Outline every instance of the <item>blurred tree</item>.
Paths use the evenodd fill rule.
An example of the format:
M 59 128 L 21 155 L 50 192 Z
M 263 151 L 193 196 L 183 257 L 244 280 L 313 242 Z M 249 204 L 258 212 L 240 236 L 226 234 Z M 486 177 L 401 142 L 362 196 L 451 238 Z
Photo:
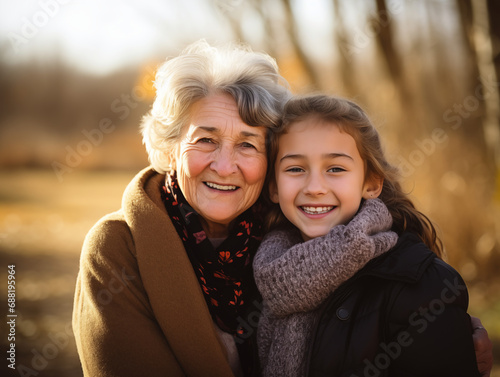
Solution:
M 244 7 L 250 7 L 260 19 L 264 34 L 264 40 L 260 42 L 265 46 L 265 51 L 278 60 L 283 71 L 288 71 L 285 76 L 297 78 L 296 84 L 300 83 L 299 91 L 321 89 L 322 80 L 316 69 L 312 60 L 304 50 L 300 40 L 297 20 L 294 14 L 290 0 L 277 0 L 273 2 L 265 2 L 261 0 L 252 0 L 247 2 L 219 0 L 214 3 L 218 11 L 227 21 L 235 40 L 250 43 L 250 41 L 243 28 L 242 18 L 249 9 Z M 282 19 L 284 26 L 284 33 L 279 36 L 273 24 Z
M 411 98 L 403 72 L 401 59 L 395 47 L 391 17 L 387 8 L 386 0 L 375 0 L 377 12 L 371 17 L 370 21 L 372 28 L 375 32 L 378 45 L 382 53 L 382 58 L 387 68 L 390 75 L 397 87 L 402 97 L 403 103 L 411 104 Z
M 492 42 L 491 34 L 494 38 L 495 22 L 488 26 L 488 8 L 485 0 L 456 0 L 457 7 L 461 18 L 462 33 L 465 44 L 468 61 L 468 68 L 469 76 L 467 93 L 470 95 L 464 100 L 465 111 L 467 110 L 466 101 L 469 97 L 478 108 L 477 112 L 480 114 L 480 118 L 474 122 L 464 122 L 466 126 L 462 128 L 469 142 L 473 141 L 477 145 L 477 150 L 482 152 L 484 162 L 491 176 L 495 176 L 496 170 L 495 154 L 498 158 L 500 140 L 499 133 L 498 84 L 491 49 Z M 494 12 L 494 6 L 490 6 Z
M 334 28 L 336 47 L 339 53 L 339 67 L 340 75 L 346 91 L 351 97 L 357 94 L 353 61 L 353 54 L 350 50 L 348 32 L 344 23 L 344 17 L 341 5 L 340 4 L 340 0 L 333 0 L 333 4 L 335 15 L 335 23 L 336 27 Z
M 317 90 L 322 88 L 321 84 L 321 80 L 317 73 L 313 63 L 302 47 L 299 36 L 299 33 L 296 20 L 294 16 L 290 0 L 281 0 L 284 7 L 286 20 L 286 28 L 288 37 L 293 47 L 294 52 L 296 56 L 301 63 L 308 78 L 313 90 Z
M 265 51 L 269 53 L 271 56 L 276 57 L 278 56 L 278 52 L 276 46 L 277 37 L 274 31 L 273 24 L 273 14 L 269 10 L 265 8 L 269 3 L 262 0 L 253 0 L 252 3 L 256 11 L 259 15 L 262 20 L 264 31 L 266 37 L 264 42 L 265 44 Z
M 421 75 L 428 77 L 434 76 L 439 78 L 439 80 L 419 80 L 419 87 L 417 90 L 424 102 L 424 106 L 429 108 L 432 112 L 434 117 L 441 120 L 443 112 L 443 108 L 449 106 L 450 93 L 459 93 L 463 89 L 462 80 L 457 80 L 457 73 L 462 71 L 457 65 L 453 58 L 450 57 L 450 42 L 448 36 L 442 32 L 442 21 L 449 9 L 443 3 L 435 2 L 425 4 L 425 19 L 421 21 L 423 22 L 422 32 L 419 37 L 418 48 L 414 56 L 416 63 L 420 60 L 424 62 L 417 63 L 425 66 Z M 426 131 L 429 132 L 435 125 L 429 124 Z
M 492 47 L 492 51 L 493 55 L 492 57 L 493 63 L 495 67 L 497 79 L 500 77 L 500 22 L 498 22 L 500 15 L 500 2 L 497 0 L 489 0 L 487 1 L 489 20 L 489 24 L 491 36 Z
M 488 0 L 487 5 L 489 20 L 490 39 L 491 49 L 491 54 L 492 62 L 496 76 L 496 81 L 497 93 L 499 93 L 498 89 L 500 78 L 500 22 L 498 22 L 500 15 L 500 2 L 497 0 Z M 495 152 L 497 173 L 500 168 L 500 141 L 497 134 L 497 140 Z M 500 133 L 500 111 L 498 108 L 500 105 L 497 97 L 496 121 L 497 133 Z

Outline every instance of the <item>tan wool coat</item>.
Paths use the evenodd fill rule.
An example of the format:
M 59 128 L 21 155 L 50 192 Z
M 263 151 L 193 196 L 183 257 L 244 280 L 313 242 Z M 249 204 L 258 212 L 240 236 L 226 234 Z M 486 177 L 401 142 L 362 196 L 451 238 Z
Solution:
M 160 197 L 160 189 L 166 177 L 148 168 L 140 172 L 127 187 L 123 196 L 121 210 L 103 217 L 90 231 L 85 240 L 82 251 L 74 301 L 73 325 L 78 351 L 85 377 L 109 377 L 146 376 L 150 377 L 191 376 L 233 376 L 224 349 L 219 340 L 199 285 L 183 245 L 172 224 Z

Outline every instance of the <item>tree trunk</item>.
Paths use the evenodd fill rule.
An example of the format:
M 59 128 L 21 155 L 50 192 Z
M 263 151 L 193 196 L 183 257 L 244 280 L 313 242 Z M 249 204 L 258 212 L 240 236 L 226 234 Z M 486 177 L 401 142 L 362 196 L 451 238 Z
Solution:
M 343 82 L 346 92 L 351 96 L 357 95 L 356 94 L 355 74 L 353 70 L 352 54 L 349 59 L 347 55 L 349 50 L 348 34 L 345 27 L 343 16 L 339 2 L 339 0 L 333 0 L 333 3 L 335 15 L 335 36 L 336 46 L 339 52 L 340 59 L 339 62 L 342 82 Z
M 377 43 L 382 53 L 383 59 L 390 75 L 397 87 L 402 97 L 403 102 L 411 103 L 410 93 L 407 88 L 403 73 L 401 60 L 394 46 L 393 32 L 389 12 L 385 0 L 376 0 L 377 13 L 376 16 L 371 18 L 372 29 L 376 35 Z
M 302 48 L 299 39 L 296 22 L 293 13 L 291 5 L 290 0 L 282 0 L 282 3 L 285 9 L 285 13 L 287 22 L 287 32 L 295 52 L 304 69 L 305 73 L 308 77 L 308 79 L 312 86 L 312 89 L 321 89 L 320 81 L 315 69 L 314 68 L 312 63 Z
M 487 0 L 487 8 L 489 19 L 489 26 L 491 49 L 491 59 L 496 77 L 491 89 L 496 91 L 496 98 L 494 99 L 496 102 L 496 123 L 497 133 L 500 133 L 500 124 L 499 93 L 500 69 L 500 24 L 498 21 L 500 17 L 500 2 L 497 0 Z M 496 166 L 497 170 L 500 168 L 500 141 L 497 140 L 495 151 Z
M 490 30 L 494 30 L 488 26 L 488 10 L 486 0 L 456 0 L 462 23 L 462 32 L 469 61 L 470 78 L 467 91 L 468 95 L 462 103 L 467 111 L 466 100 L 470 98 L 476 102 L 478 109 L 474 111 L 468 111 L 464 121 L 463 131 L 469 141 L 474 142 L 478 149 L 484 151 L 486 162 L 491 172 L 495 172 L 495 163 L 492 157 L 496 154 L 498 159 L 500 139 L 499 135 L 498 82 L 492 60 Z M 472 113 L 478 114 L 474 122 L 469 121 Z

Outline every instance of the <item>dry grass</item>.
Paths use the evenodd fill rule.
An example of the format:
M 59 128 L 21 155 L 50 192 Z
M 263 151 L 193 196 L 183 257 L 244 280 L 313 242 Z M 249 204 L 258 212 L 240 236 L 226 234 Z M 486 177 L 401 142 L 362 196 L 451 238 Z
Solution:
M 82 374 L 72 334 L 70 330 L 73 294 L 78 268 L 80 250 L 85 234 L 101 216 L 120 207 L 122 192 L 135 172 L 96 172 L 76 171 L 67 175 L 60 184 L 52 171 L 21 170 L 0 172 L 0 280 L 6 282 L 7 265 L 16 264 L 16 289 L 17 309 L 16 339 L 17 367 L 24 366 L 44 376 L 76 377 Z M 0 286 L 1 297 L 6 297 L 6 283 Z M 30 371 L 26 369 L 24 375 L 33 375 Z M 2 338 L 3 345 L 8 340 Z

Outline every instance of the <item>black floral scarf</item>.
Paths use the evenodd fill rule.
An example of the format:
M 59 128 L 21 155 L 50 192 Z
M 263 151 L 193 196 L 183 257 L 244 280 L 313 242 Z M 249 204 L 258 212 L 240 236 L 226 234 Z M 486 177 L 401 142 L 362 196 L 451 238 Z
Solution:
M 207 237 L 197 214 L 187 202 L 178 185 L 175 174 L 167 176 L 166 184 L 162 191 L 162 198 L 168 213 L 183 243 L 197 277 L 213 320 L 224 331 L 237 336 L 242 336 L 246 330 L 240 323 L 245 314 L 247 307 L 257 291 L 253 278 L 252 267 L 252 261 L 262 238 L 261 224 L 253 208 L 251 208 L 239 216 L 229 230 L 229 235 L 216 249 Z

